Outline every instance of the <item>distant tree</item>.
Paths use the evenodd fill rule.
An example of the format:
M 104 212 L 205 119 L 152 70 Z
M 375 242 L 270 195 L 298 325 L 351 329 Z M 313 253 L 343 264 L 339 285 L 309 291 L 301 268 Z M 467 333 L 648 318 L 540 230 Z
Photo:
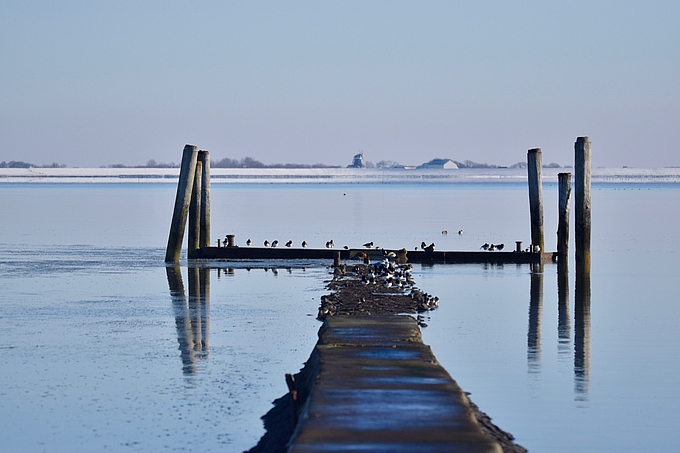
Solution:
M 211 161 L 211 166 L 217 168 L 240 168 L 241 166 L 240 162 L 238 160 L 234 159 L 226 158 L 224 158 L 218 161 Z
M 563 168 L 557 163 L 553 163 L 555 162 L 544 165 L 543 164 L 543 168 Z
M 368 161 L 364 161 L 365 167 L 366 168 L 374 168 L 377 166 L 372 162 Z
M 21 161 L 11 161 L 7 163 L 3 161 L 0 167 L 5 168 L 31 168 L 36 166 L 33 164 Z
M 64 164 L 59 164 L 55 162 L 54 162 L 51 164 L 42 165 L 41 168 L 64 168 L 67 166 Z
M 241 162 L 241 166 L 244 168 L 265 168 L 265 165 L 261 162 L 254 159 L 250 157 L 245 157 Z
M 497 168 L 497 165 L 484 163 L 478 163 L 470 160 L 466 160 L 462 162 L 454 161 L 459 168 Z
M 148 168 L 175 168 L 176 164 L 174 162 L 166 163 L 162 162 L 158 162 L 153 159 L 152 159 L 147 162 L 147 163 L 145 167 Z M 142 168 L 144 167 L 143 165 Z
M 376 163 L 376 168 L 400 168 L 404 166 L 399 163 L 394 161 L 388 160 L 382 160 Z
M 517 163 L 510 166 L 509 168 L 518 169 L 526 169 L 527 167 L 527 163 L 523 161 L 521 161 Z

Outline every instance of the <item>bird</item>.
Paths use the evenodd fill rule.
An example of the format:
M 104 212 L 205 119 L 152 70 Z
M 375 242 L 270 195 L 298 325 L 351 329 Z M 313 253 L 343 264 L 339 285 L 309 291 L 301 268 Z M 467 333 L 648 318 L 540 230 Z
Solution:
M 303 241 L 301 245 L 302 245 L 303 248 L 306 248 L 307 246 L 307 242 L 305 241 Z
M 421 243 L 421 249 L 426 250 L 424 249 L 428 246 L 427 245 L 424 241 L 422 242 Z
M 293 243 L 293 241 L 292 240 L 288 240 L 290 241 L 286 242 L 285 246 L 287 247 L 291 247 Z
M 495 247 L 497 247 L 493 244 L 490 244 L 488 250 L 491 251 L 495 251 Z
M 333 240 L 329 240 L 331 241 L 326 242 L 326 248 L 333 248 L 334 245 Z
M 250 246 L 252 242 L 251 239 L 247 239 L 246 244 L 248 246 Z
M 533 252 L 536 253 L 540 252 L 541 250 L 541 249 L 540 245 L 533 245 Z
M 462 229 L 458 231 L 458 234 L 461 235 L 463 234 L 463 229 Z
M 268 240 L 265 240 L 264 243 L 264 247 L 269 247 L 270 244 Z
M 504 246 L 503 242 L 502 244 L 500 244 L 496 245 L 496 249 L 500 251 L 503 250 Z
M 447 235 L 448 233 L 448 231 L 446 230 L 442 230 L 442 235 Z
M 429 253 L 433 252 L 435 247 L 435 244 L 433 243 L 428 246 L 424 248 L 425 251 Z
M 279 241 L 278 240 L 274 240 L 271 244 L 271 246 L 272 248 L 277 247 Z
M 373 243 L 372 241 L 364 244 L 363 245 L 364 247 L 369 248 L 373 247 Z
M 484 243 L 480 248 L 480 249 L 487 250 L 489 249 L 490 245 L 489 243 Z
M 349 248 L 346 244 L 343 248 L 346 250 L 350 249 Z

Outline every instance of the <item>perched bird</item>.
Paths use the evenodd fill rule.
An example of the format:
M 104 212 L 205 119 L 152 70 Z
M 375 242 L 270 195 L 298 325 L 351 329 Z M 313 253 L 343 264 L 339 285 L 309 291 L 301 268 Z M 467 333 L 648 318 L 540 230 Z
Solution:
M 427 245 L 424 241 L 422 242 L 421 243 L 421 249 L 426 250 L 424 249 L 428 246 Z
M 346 250 L 350 249 L 349 248 L 346 244 L 343 248 Z
M 290 241 L 286 242 L 285 246 L 287 247 L 291 247 L 293 243 L 293 241 L 292 240 L 288 240 Z
M 488 250 L 491 251 L 495 251 L 495 247 L 497 247 L 493 244 L 490 244 Z
M 303 241 L 301 245 L 302 245 L 303 248 L 306 248 L 307 246 L 307 242 L 305 241 Z
M 496 245 L 496 249 L 500 251 L 503 250 L 504 246 L 503 242 L 502 244 L 500 244 Z
M 448 233 L 448 231 L 446 230 L 442 230 L 442 235 L 447 235 Z
M 274 240 L 271 244 L 272 249 L 273 247 L 277 247 L 279 241 L 278 240 Z
M 463 234 L 463 230 L 462 229 L 458 231 L 458 234 L 461 235 Z
M 480 248 L 480 249 L 487 250 L 489 249 L 490 245 L 489 243 L 484 243 Z
M 533 245 L 533 252 L 536 253 L 540 252 L 541 250 L 541 249 L 540 245 Z
M 333 240 L 329 240 L 331 241 L 326 242 L 326 248 L 333 248 L 334 246 Z
M 429 253 L 433 252 L 435 248 L 435 244 L 433 243 L 428 246 L 424 248 L 425 251 Z
M 269 247 L 270 244 L 268 240 L 265 240 L 264 243 L 264 247 Z
M 248 246 L 250 246 L 252 242 L 251 239 L 247 239 L 246 244 Z
M 369 248 L 373 247 L 373 243 L 372 241 L 364 244 L 363 245 L 364 247 Z

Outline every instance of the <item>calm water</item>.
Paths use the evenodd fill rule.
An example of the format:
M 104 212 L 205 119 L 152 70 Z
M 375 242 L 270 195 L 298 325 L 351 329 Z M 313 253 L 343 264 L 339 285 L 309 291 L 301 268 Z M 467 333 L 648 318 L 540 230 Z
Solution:
M 0 374 L 0 444 L 5 451 L 240 451 L 252 447 L 263 433 L 260 418 L 273 400 L 286 392 L 284 373 L 298 371 L 311 352 L 319 325 L 314 316 L 328 275 L 323 263 L 236 263 L 201 271 L 181 265 L 179 278 L 162 263 L 175 193 L 175 185 L 39 184 L 0 184 L 0 358 L 4 365 Z M 676 238 L 680 189 L 673 185 L 596 185 L 593 189 L 593 243 L 590 311 L 576 303 L 573 275 L 569 280 L 567 297 L 559 298 L 555 266 L 547 265 L 542 274 L 532 274 L 528 266 L 439 265 L 415 268 L 417 285 L 441 298 L 440 309 L 434 312 L 423 335 L 441 363 L 482 408 L 532 452 L 675 450 L 680 440 L 680 392 L 675 384 L 680 362 L 680 310 L 675 285 L 680 276 Z M 478 249 L 483 242 L 512 244 L 529 239 L 527 190 L 524 184 L 468 184 L 305 185 L 212 185 L 212 239 L 234 233 L 238 243 L 294 239 L 319 247 L 332 237 L 337 244 L 355 246 L 371 240 L 385 247 L 412 247 L 423 241 L 436 243 L 438 249 Z M 547 248 L 555 248 L 557 187 L 545 184 Z M 190 293 L 199 280 L 209 280 L 209 297 L 193 298 Z

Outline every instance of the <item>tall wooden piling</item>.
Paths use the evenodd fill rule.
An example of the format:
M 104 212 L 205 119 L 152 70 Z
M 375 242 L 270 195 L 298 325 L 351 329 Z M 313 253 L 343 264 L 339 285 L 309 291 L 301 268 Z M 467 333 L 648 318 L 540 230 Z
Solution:
M 187 259 L 193 259 L 197 258 L 201 244 L 200 243 L 201 210 L 202 190 L 202 164 L 200 160 L 196 164 L 193 188 L 191 196 L 191 200 L 189 210 L 189 225 Z
M 175 203 L 166 252 L 165 262 L 179 262 L 181 249 L 186 225 L 188 212 L 192 190 L 193 188 L 198 151 L 196 146 L 186 144 L 184 148 Z
M 557 240 L 558 262 L 566 263 L 568 259 L 569 241 L 569 222 L 571 186 L 571 173 L 558 173 L 558 180 L 559 199 L 558 210 L 558 221 Z
M 536 148 L 528 150 L 527 159 L 528 179 L 531 228 L 531 240 L 532 248 L 537 244 L 540 248 L 540 252 L 545 252 L 544 241 L 544 227 L 542 184 L 542 153 L 540 148 Z
M 202 165 L 202 173 L 200 221 L 200 239 L 199 237 L 200 248 L 206 247 L 210 247 L 210 191 L 211 187 L 210 178 L 210 155 L 208 151 L 199 151 L 198 158 Z
M 590 272 L 591 219 L 591 143 L 588 137 L 578 137 L 575 144 L 575 242 L 576 272 Z

